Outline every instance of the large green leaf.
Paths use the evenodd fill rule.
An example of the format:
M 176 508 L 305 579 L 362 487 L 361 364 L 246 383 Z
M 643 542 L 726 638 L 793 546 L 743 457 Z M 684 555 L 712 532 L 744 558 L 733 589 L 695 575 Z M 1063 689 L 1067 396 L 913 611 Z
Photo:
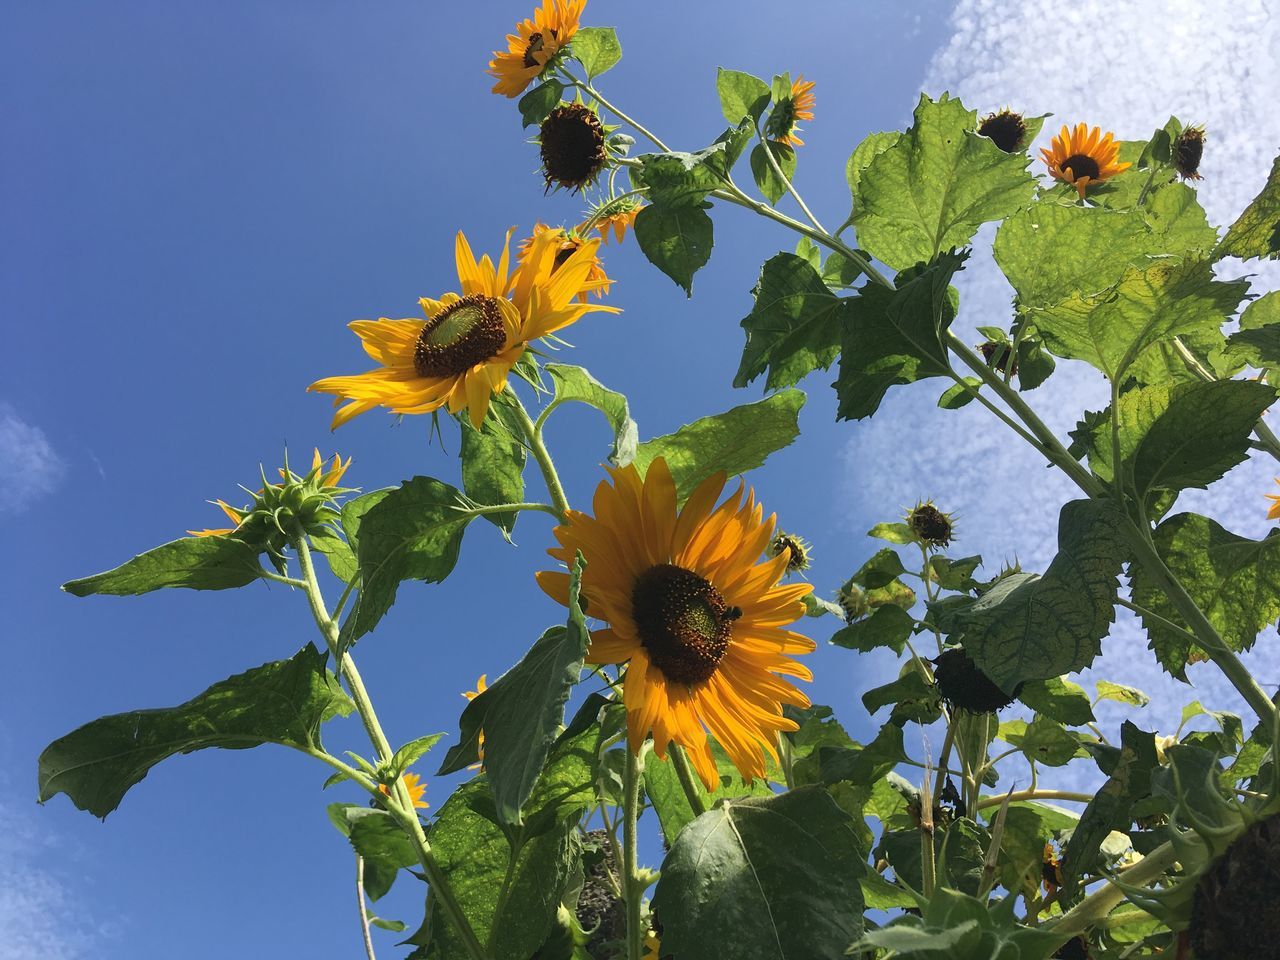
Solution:
M 769 455 L 791 444 L 799 434 L 798 416 L 806 396 L 797 389 L 786 389 L 757 402 L 736 407 L 724 413 L 700 419 L 682 427 L 674 433 L 646 441 L 638 446 L 634 460 L 635 465 L 643 474 L 656 457 L 664 457 L 675 481 L 678 499 L 683 500 L 706 478 L 720 470 L 732 477 L 761 466 Z
M 518 102 L 517 106 L 522 118 L 522 127 L 537 126 L 542 124 L 553 109 L 560 104 L 565 89 L 563 84 L 554 78 L 529 90 Z
M 522 808 L 535 787 L 547 755 L 563 724 L 566 698 L 579 678 L 590 637 L 578 601 L 583 562 L 579 558 L 570 576 L 568 624 L 549 628 L 518 663 L 468 704 L 460 719 L 460 742 L 447 753 L 438 775 L 455 772 L 479 759 L 479 737 L 484 732 L 484 762 L 493 794 L 496 817 L 504 825 L 519 826 L 523 821 Z
M 832 644 L 862 652 L 868 652 L 879 647 L 888 647 L 897 654 L 901 654 L 915 627 L 915 619 L 898 605 L 888 604 L 874 609 L 868 617 L 850 623 L 835 633 L 830 639 Z
M 945 94 L 936 102 L 923 95 L 916 109 L 913 126 L 894 143 L 874 157 L 856 180 L 853 217 L 860 245 L 891 268 L 901 270 L 923 261 L 927 262 L 949 248 L 966 246 L 982 223 L 1006 218 L 1031 200 L 1036 182 L 1026 169 L 1029 159 L 1025 154 L 1006 154 L 987 138 L 976 135 L 976 114 Z
M 1232 356 L 1240 362 L 1259 368 L 1280 365 L 1280 291 L 1272 291 L 1251 302 L 1241 314 L 1239 331 L 1231 336 L 1229 349 Z
M 655 203 L 647 206 L 637 214 L 634 227 L 638 244 L 648 259 L 685 290 L 690 298 L 693 274 L 709 261 L 714 241 L 712 220 L 701 206 L 671 206 Z
M 347 837 L 353 848 L 364 860 L 364 889 L 370 900 L 378 900 L 389 891 L 401 869 L 417 865 L 419 860 L 416 846 L 403 829 L 386 811 L 357 804 L 334 803 L 328 806 L 327 811 L 331 821 Z
M 733 386 L 744 387 L 767 370 L 766 389 L 771 390 L 794 385 L 814 369 L 827 369 L 839 353 L 846 305 L 851 302 L 836 296 L 830 291 L 815 268 L 805 258 L 780 252 L 765 263 L 753 292 L 755 302 L 752 311 L 741 323 L 748 337 Z
M 696 957 L 700 960 L 737 960 L 746 956 L 764 960 L 837 960 L 862 931 L 862 897 L 857 878 L 865 869 L 850 819 L 822 788 L 806 787 L 777 796 L 726 801 L 684 829 L 665 858 L 653 905 L 663 924 L 663 949 L 678 957 Z
M 648 189 L 648 198 L 652 204 L 672 210 L 701 207 L 709 193 L 729 182 L 729 172 L 754 134 L 754 124 L 750 118 L 740 118 L 707 148 L 692 153 L 678 151 L 645 154 L 636 158 L 640 168 L 631 175 Z M 637 217 L 637 228 L 642 216 Z
M 1019 700 L 1036 711 L 1061 723 L 1073 726 L 1079 726 L 1095 721 L 1090 698 L 1083 688 L 1062 676 L 1026 682 L 1019 694 Z
M 1170 183 L 1158 190 L 1150 197 L 1144 212 L 1155 239 L 1159 241 L 1163 253 L 1183 255 L 1204 256 L 1210 254 L 1217 242 L 1217 232 L 1211 225 L 1194 189 L 1183 183 Z
M 672 760 L 660 758 L 651 753 L 646 760 L 644 775 L 645 791 L 658 817 L 662 833 L 668 844 L 672 843 L 683 828 L 698 817 L 680 781 Z M 723 799 L 732 799 L 747 796 L 772 796 L 774 791 L 767 780 L 757 780 L 751 783 L 746 782 L 718 743 L 712 739 L 711 744 L 720 782 L 714 791 L 708 791 L 695 773 L 693 777 L 693 788 L 708 809 Z
M 754 179 L 761 192 L 771 204 L 776 204 L 787 192 L 786 181 L 778 175 L 766 152 L 765 142 L 756 144 L 750 155 L 750 165 Z M 788 144 L 769 140 L 768 147 L 778 168 L 788 181 L 793 179 L 797 164 L 797 155 L 795 149 Z
M 839 399 L 839 419 L 861 419 L 873 415 L 890 387 L 932 377 L 948 375 L 950 367 L 943 340 L 956 312 L 956 301 L 948 285 L 967 257 L 967 253 L 953 252 L 942 255 L 927 267 L 900 273 L 895 291 L 876 284 L 865 284 L 858 296 L 849 300 L 838 378 L 835 385 Z
M 1074 295 L 1052 306 L 1028 311 L 1050 351 L 1062 357 L 1085 360 L 1113 380 L 1121 379 L 1127 367 L 1147 348 L 1172 336 L 1217 329 L 1236 308 L 1248 287 L 1247 281 L 1222 282 L 1214 280 L 1211 266 L 1205 261 L 1182 262 L 1175 260 L 1127 270 L 1119 282 L 1094 296 Z
M 1280 155 L 1274 162 L 1266 184 L 1258 195 L 1230 228 L 1216 252 L 1217 257 L 1232 256 L 1247 259 L 1259 257 L 1273 259 L 1280 256 Z
M 214 590 L 240 587 L 259 579 L 261 568 L 258 560 L 259 550 L 231 536 L 206 536 L 175 540 L 146 552 L 109 571 L 65 583 L 61 589 L 76 596 L 102 594 L 123 596 L 144 594 L 165 587 L 181 587 L 203 590 Z
M 320 726 L 332 717 L 350 713 L 354 706 L 325 667 L 327 656 L 308 645 L 289 660 L 272 662 L 217 683 L 193 699 L 176 707 L 135 711 L 98 718 L 50 744 L 39 757 L 39 801 L 44 802 L 61 791 L 78 807 L 102 818 L 115 809 L 130 788 L 144 778 L 152 767 L 171 756 L 207 748 L 243 749 L 273 742 L 306 751 L 320 747 Z
M 1023 573 L 1004 578 L 955 618 L 958 636 L 972 660 L 1001 688 L 1010 693 L 1023 681 L 1050 678 L 1085 668 L 1096 657 L 1113 621 L 1119 574 L 1129 552 L 1119 530 L 1123 521 L 1116 506 L 1110 501 L 1073 500 L 1062 506 L 1058 530 L 1058 554 L 1042 577 Z
M 846 177 L 852 198 L 856 204 L 862 174 L 875 158 L 898 142 L 903 134 L 899 131 L 869 133 L 855 148 L 846 162 Z
M 613 430 L 614 438 L 609 458 L 614 464 L 625 465 L 633 458 L 638 440 L 637 425 L 630 415 L 627 398 L 621 393 L 608 389 L 582 367 L 563 364 L 549 363 L 543 366 L 555 385 L 555 391 L 550 406 L 568 402 L 582 402 L 595 408 L 603 414 Z
M 720 67 L 717 74 L 717 89 L 724 117 L 729 123 L 738 125 L 744 117 L 750 116 L 753 120 L 758 121 L 767 107 L 771 98 L 770 87 L 765 81 L 748 73 L 727 69 Z
M 460 416 L 462 476 L 463 487 L 468 497 L 483 505 L 524 502 L 523 472 L 527 458 L 526 449 L 506 423 L 502 403 L 493 403 L 494 416 L 487 417 L 478 431 L 467 416 Z M 506 536 L 510 534 L 519 515 L 515 511 L 497 514 L 484 514 L 485 518 L 499 527 Z
M 577 32 L 571 41 L 570 47 L 572 54 L 582 65 L 589 79 L 599 76 L 617 64 L 621 58 L 622 53 L 615 29 L 611 27 L 584 27 Z
M 1160 556 L 1233 651 L 1251 648 L 1259 632 L 1280 617 L 1280 534 L 1274 531 L 1259 542 L 1232 534 L 1210 518 L 1186 512 L 1167 519 L 1158 526 L 1153 536 Z M 1168 629 L 1160 620 L 1144 617 L 1151 647 L 1166 670 L 1183 680 L 1188 657 L 1198 649 L 1183 632 Z M 1183 625 L 1182 618 L 1164 592 L 1141 566 L 1131 567 L 1133 601 L 1166 621 Z
M 434 583 L 444 580 L 456 564 L 464 531 L 472 515 L 458 509 L 460 502 L 460 491 L 446 483 L 429 477 L 415 477 L 387 493 L 369 508 L 359 520 L 357 555 L 359 562 L 360 586 L 356 601 L 342 628 L 342 642 L 344 649 L 374 628 L 394 602 L 400 582 L 411 579 Z

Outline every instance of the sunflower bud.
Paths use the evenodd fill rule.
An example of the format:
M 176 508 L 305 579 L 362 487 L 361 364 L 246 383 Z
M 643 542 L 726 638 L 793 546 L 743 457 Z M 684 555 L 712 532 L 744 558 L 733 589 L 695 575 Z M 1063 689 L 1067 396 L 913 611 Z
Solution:
M 769 547 L 770 556 L 776 557 L 781 556 L 785 550 L 788 554 L 787 573 L 801 572 L 809 568 L 811 564 L 811 553 L 812 545 L 802 538 L 784 531 L 779 531 L 772 540 Z
M 1173 163 L 1180 177 L 1185 180 L 1198 180 L 1202 178 L 1198 171 L 1202 158 L 1206 132 L 1202 126 L 1193 126 L 1184 129 L 1175 142 L 1173 148 Z
M 978 347 L 988 366 L 1002 373 L 1008 372 L 1011 376 L 1016 375 L 1018 366 L 1016 357 L 1012 353 L 1011 344 L 992 341 L 986 341 Z
M 954 525 L 952 516 L 937 509 L 930 501 L 919 503 L 906 515 L 906 522 L 918 540 L 923 544 L 936 547 L 943 547 L 950 543 L 954 532 Z
M 1027 128 L 1022 115 L 1006 108 L 997 113 L 991 113 L 980 122 L 977 133 L 992 140 L 998 148 L 1007 153 L 1014 153 L 1023 149 L 1027 132 Z
M 1256 960 L 1263 957 L 1275 957 L 1280 943 L 1280 826 L 1280 815 L 1273 815 L 1250 825 L 1199 878 L 1193 901 L 1189 940 L 1196 957 L 1217 960 Z
M 845 583 L 838 591 L 836 600 L 844 612 L 847 621 L 851 622 L 865 615 L 870 609 L 865 592 L 851 580 Z
M 935 681 L 939 694 L 951 709 L 976 714 L 993 713 L 1013 703 L 1014 697 L 1008 695 L 978 668 L 961 647 L 951 647 L 933 660 Z M 1014 691 L 1015 697 L 1020 686 Z
M 591 108 L 579 103 L 564 103 L 552 110 L 542 124 L 539 138 L 543 170 L 547 188 L 557 185 L 576 192 L 591 183 L 607 163 L 606 131 L 597 114 Z

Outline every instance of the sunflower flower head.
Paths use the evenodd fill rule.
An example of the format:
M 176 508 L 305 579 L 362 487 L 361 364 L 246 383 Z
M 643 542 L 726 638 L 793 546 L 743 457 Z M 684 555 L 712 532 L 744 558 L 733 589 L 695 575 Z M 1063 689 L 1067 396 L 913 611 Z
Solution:
M 430 806 L 424 799 L 426 784 L 421 782 L 418 775 L 411 772 L 403 773 L 402 780 L 414 808 L 424 809 Z M 379 784 L 379 791 L 385 796 L 390 796 L 390 788 L 385 784 Z
M 1199 169 L 1203 154 L 1205 139 L 1205 128 L 1201 126 L 1192 126 L 1184 129 L 1173 144 L 1172 155 L 1174 166 L 1179 176 L 1184 180 L 1202 180 Z
M 1027 128 L 1024 118 L 1021 114 L 1006 108 L 998 112 L 991 113 L 978 124 L 978 134 L 992 140 L 998 148 L 1007 153 L 1017 153 L 1025 147 Z
M 493 395 L 505 389 L 508 374 L 535 340 L 560 331 L 591 311 L 618 312 L 616 308 L 583 302 L 582 293 L 600 288 L 588 279 L 595 262 L 599 239 L 583 240 L 577 250 L 557 264 L 562 238 L 551 230 L 534 237 L 527 252 L 513 268 L 509 251 L 511 230 L 496 265 L 486 254 L 477 261 L 465 236 L 458 232 L 455 255 L 460 291 L 444 293 L 440 299 L 420 298 L 425 319 L 358 320 L 349 325 L 377 366 L 366 373 L 325 378 L 311 384 L 308 390 L 335 395 L 334 429 L 358 415 L 380 406 L 400 415 L 430 413 L 443 408 L 454 414 L 466 410 L 477 430 L 486 417 Z
M 787 573 L 797 573 L 806 570 L 811 566 L 812 558 L 812 545 L 802 537 L 779 530 L 770 543 L 769 548 L 769 554 L 774 557 L 786 554 L 788 558 Z
M 920 543 L 932 547 L 944 547 L 950 543 L 954 534 L 954 517 L 940 510 L 930 501 L 925 501 L 918 504 L 907 513 L 905 519 L 913 534 Z
M 578 31 L 586 0 L 544 0 L 531 19 L 527 19 L 516 25 L 516 32 L 507 36 L 508 51 L 494 51 L 488 66 L 488 73 L 497 80 L 491 92 L 511 98 L 517 97 L 556 60 Z
M 1050 148 L 1041 150 L 1041 155 L 1053 177 L 1075 187 L 1082 200 L 1090 184 L 1103 182 L 1128 169 L 1133 164 L 1118 161 L 1119 145 L 1110 131 L 1105 134 L 1097 127 L 1089 128 L 1081 122 L 1073 129 L 1063 126 L 1058 136 L 1054 137 Z
M 804 142 L 798 135 L 799 121 L 811 121 L 814 116 L 815 96 L 813 92 L 815 85 L 814 81 L 805 81 L 801 74 L 791 83 L 789 93 L 777 99 L 765 126 L 765 134 L 769 139 L 794 147 L 803 146 Z
M 518 251 L 519 262 L 523 263 L 530 256 L 537 238 L 549 232 L 558 236 L 558 244 L 551 268 L 553 273 L 566 263 L 576 252 L 582 248 L 586 239 L 583 233 L 577 228 L 553 228 L 538 222 L 530 236 L 521 241 Z M 599 256 L 597 243 L 596 253 L 592 258 L 586 281 L 578 295 L 579 302 L 585 302 L 589 293 L 593 293 L 598 297 L 602 297 L 606 294 L 611 281 L 605 272 L 602 260 Z
M 577 192 L 592 183 L 609 162 L 608 131 L 594 109 L 582 103 L 562 103 L 551 111 L 541 124 L 538 140 L 544 177 L 548 190 L 557 186 Z
M 1014 697 L 1008 695 L 980 670 L 961 647 L 952 647 L 943 651 L 938 658 L 933 660 L 935 682 L 939 695 L 953 710 L 976 714 L 993 713 L 1012 704 Z
M 661 758 L 673 743 L 685 748 L 708 790 L 721 782 L 707 733 L 716 739 L 745 779 L 763 778 L 766 756 L 776 757 L 778 732 L 796 730 L 796 723 L 783 716 L 782 705 L 806 706 L 810 701 L 787 678 L 812 679 L 811 671 L 792 657 L 813 651 L 815 643 L 788 628 L 806 612 L 802 598 L 812 589 L 808 584 L 781 584 L 789 557 L 760 560 L 774 535 L 774 517 L 766 519 L 752 492 L 741 488 L 717 505 L 726 481 L 723 473 L 707 478 L 678 508 L 676 486 L 665 460 L 658 457 L 642 476 L 634 464 L 610 470 L 594 497 L 595 516 L 572 510 L 554 533 L 560 545 L 548 552 L 567 567 L 581 551 L 586 562 L 581 591 L 593 616 L 607 625 L 592 632 L 588 662 L 627 664 L 623 690 L 630 748 L 637 752 L 648 735 Z M 561 603 L 569 603 L 569 573 L 545 570 L 537 575 L 542 588 Z
M 644 205 L 637 197 L 624 195 L 613 199 L 602 202 L 593 207 L 586 222 L 591 223 L 607 244 L 610 231 L 619 244 L 623 241 L 628 228 L 634 228 L 635 219 Z

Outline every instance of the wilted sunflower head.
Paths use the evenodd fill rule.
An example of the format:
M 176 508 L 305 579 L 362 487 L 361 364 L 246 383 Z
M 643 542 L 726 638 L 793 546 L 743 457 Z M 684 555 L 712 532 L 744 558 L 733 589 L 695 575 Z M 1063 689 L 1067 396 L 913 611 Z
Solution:
M 975 714 L 992 713 L 1012 704 L 1015 696 L 1009 696 L 978 668 L 961 647 L 952 647 L 945 650 L 933 662 L 936 687 L 943 700 L 954 710 L 963 711 Z
M 870 608 L 866 595 L 859 585 L 851 579 L 843 584 L 837 593 L 836 600 L 844 612 L 847 621 L 852 622 L 867 613 Z
M 605 166 L 608 161 L 605 127 L 594 110 L 582 103 L 562 103 L 550 112 L 541 125 L 539 139 L 543 172 L 547 187 L 560 186 L 575 192 L 590 184 Z
M 1088 128 L 1083 122 L 1073 129 L 1063 126 L 1058 136 L 1053 138 L 1050 149 L 1042 149 L 1041 154 L 1053 177 L 1075 187 L 1082 200 L 1090 184 L 1103 182 L 1128 169 L 1133 164 L 1118 161 L 1119 143 L 1115 142 L 1113 133 L 1109 132 L 1104 135 L 1099 127 Z
M 571 40 L 578 30 L 586 0 L 543 0 L 542 5 L 535 10 L 533 19 L 527 19 L 516 25 L 516 32 L 507 36 L 508 48 L 507 52 L 495 51 L 489 63 L 488 73 L 497 80 L 491 91 L 512 98 L 520 96 L 533 80 L 540 76 Z
M 1205 128 L 1201 126 L 1192 126 L 1184 129 L 1173 145 L 1172 157 L 1175 168 L 1180 177 L 1185 180 L 1198 180 L 1202 178 L 1198 171 L 1202 159 L 1205 140 Z
M 1007 153 L 1014 153 L 1023 149 L 1027 131 L 1026 122 L 1021 114 L 1006 108 L 998 112 L 991 113 L 981 121 L 978 127 L 978 134 L 992 140 L 998 148 Z
M 745 779 L 763 778 L 766 756 L 776 757 L 778 733 L 797 729 L 796 723 L 783 715 L 782 705 L 807 706 L 809 699 L 785 678 L 812 679 L 810 670 L 792 657 L 813 651 L 815 644 L 787 626 L 804 616 L 809 584 L 781 584 L 788 556 L 759 561 L 774 534 L 774 522 L 742 487 L 717 506 L 726 478 L 722 473 L 707 478 L 678 507 L 677 487 L 665 460 L 658 457 L 642 475 L 634 464 L 610 470 L 593 497 L 595 516 L 571 510 L 554 533 L 560 545 L 548 553 L 568 566 L 580 551 L 586 563 L 581 590 L 594 617 L 608 625 L 591 633 L 588 662 L 627 664 L 623 689 L 630 748 L 636 752 L 649 734 L 659 758 L 675 743 L 685 748 L 708 790 L 721 781 L 708 736 L 713 735 Z M 570 576 L 562 571 L 540 571 L 537 582 L 553 599 L 568 604 Z
M 787 573 L 794 573 L 806 570 L 810 567 L 812 545 L 802 537 L 779 530 L 770 543 L 769 550 L 770 556 L 777 557 L 785 552 L 788 556 Z
M 583 245 L 586 239 L 577 229 L 553 228 L 538 222 L 530 236 L 521 241 L 518 253 L 519 259 L 523 263 L 531 253 L 536 239 L 548 233 L 555 237 L 558 245 L 552 263 L 552 274 L 566 263 Z M 593 259 L 587 278 L 577 298 L 584 303 L 589 293 L 593 293 L 598 297 L 602 297 L 606 294 L 611 281 L 605 272 L 602 261 L 598 254 L 598 243 L 597 252 Z
M 939 510 L 931 501 L 925 501 L 918 504 L 907 513 L 906 522 L 919 542 L 928 546 L 941 547 L 950 543 L 954 533 L 954 520 L 952 516 Z
M 1275 957 L 1280 949 L 1280 815 L 1273 815 L 1249 825 L 1201 875 L 1194 893 L 1189 938 L 1195 957 L 1216 960 L 1257 960 L 1262 957 Z
M 1009 372 L 1011 376 L 1016 375 L 1018 366 L 1016 357 L 1012 354 L 1011 343 L 987 340 L 978 347 L 988 366 L 1002 373 Z
M 624 195 L 608 201 L 603 201 L 592 208 L 587 221 L 598 231 L 606 244 L 611 230 L 617 242 L 621 243 L 629 227 L 634 227 L 635 220 L 643 205 L 637 197 Z
M 805 142 L 798 136 L 799 120 L 809 121 L 813 119 L 816 100 L 813 90 L 815 86 L 814 81 L 805 81 L 802 75 L 798 75 L 791 85 L 789 95 L 782 97 L 776 101 L 765 125 L 765 134 L 768 139 L 794 147 L 802 146 Z

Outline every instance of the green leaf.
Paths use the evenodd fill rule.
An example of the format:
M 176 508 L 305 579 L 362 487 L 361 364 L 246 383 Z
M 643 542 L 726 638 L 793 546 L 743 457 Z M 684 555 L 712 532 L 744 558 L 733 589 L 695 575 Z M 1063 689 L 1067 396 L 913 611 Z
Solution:
M 916 539 L 911 529 L 905 522 L 886 522 L 877 524 L 867 532 L 867 536 L 885 540 L 892 543 L 899 544 L 915 543 Z
M 904 749 L 903 733 L 900 724 L 890 722 L 883 726 L 872 741 L 865 746 L 854 744 L 848 747 L 822 746 L 816 752 L 818 763 L 818 780 L 825 784 L 834 784 L 843 781 L 858 787 L 865 787 L 885 777 L 900 763 L 908 759 Z M 918 677 L 914 672 L 910 675 Z
M 139 595 L 167 587 L 182 587 L 200 590 L 216 590 L 240 587 L 258 580 L 260 569 L 258 549 L 230 536 L 215 536 L 177 539 L 146 552 L 109 571 L 63 584 L 62 590 L 80 597 L 98 594 L 124 596 Z
M 866 653 L 880 647 L 888 647 L 900 656 L 915 627 L 915 619 L 900 607 L 891 604 L 876 608 L 868 617 L 848 625 L 835 633 L 830 639 L 831 644 Z
M 1155 546 L 1163 560 L 1231 649 L 1241 651 L 1249 649 L 1262 629 L 1280 618 L 1280 533 L 1274 531 L 1258 542 L 1232 534 L 1210 518 L 1186 512 L 1164 520 L 1154 531 Z M 1184 679 L 1188 657 L 1198 649 L 1188 637 L 1163 625 L 1159 620 L 1143 617 L 1151 645 L 1163 667 L 1176 678 Z M 1138 605 L 1175 624 L 1185 623 L 1163 591 L 1140 566 L 1131 567 L 1133 600 Z
M 849 303 L 836 389 L 839 399 L 839 419 L 860 419 L 873 415 L 891 386 L 910 383 L 932 376 L 949 376 L 949 359 L 943 340 L 957 309 L 948 284 L 967 258 L 967 252 L 945 254 L 927 267 L 899 274 L 897 290 L 867 283 Z
M 747 335 L 742 357 L 734 382 L 734 387 L 745 387 L 767 370 L 766 389 L 773 390 L 794 385 L 814 369 L 827 369 L 839 354 L 845 308 L 850 301 L 839 298 L 830 291 L 815 268 L 802 257 L 780 252 L 765 263 L 753 291 L 755 303 L 750 314 L 740 322 Z
M 683 501 L 706 478 L 720 470 L 732 477 L 761 466 L 769 455 L 791 444 L 799 434 L 798 415 L 806 397 L 800 390 L 786 389 L 757 402 L 736 407 L 724 413 L 700 419 L 682 427 L 674 433 L 646 441 L 638 446 L 633 462 L 642 475 L 656 458 L 664 457 L 675 481 L 678 500 Z
M 914 666 L 908 664 L 899 678 L 889 683 L 869 690 L 862 695 L 862 702 L 868 713 L 873 714 L 887 704 L 895 704 L 894 714 L 905 721 L 929 722 L 938 715 L 940 700 L 936 687 L 926 681 Z
M 334 531 L 326 527 L 308 534 L 312 548 L 325 556 L 334 575 L 345 583 L 350 581 L 356 574 L 358 566 L 354 551 L 348 542 Z
M 1215 253 L 1215 257 L 1234 256 L 1245 260 L 1259 257 L 1273 259 L 1280 255 L 1280 155 L 1274 162 L 1266 184 L 1258 195 L 1230 228 Z
M 704 960 L 838 958 L 861 932 L 862 895 L 858 879 L 865 869 L 849 818 L 822 788 L 806 787 L 777 796 L 728 801 L 698 819 L 679 834 L 664 862 L 653 905 L 663 922 L 663 951 Z
M 467 496 L 481 505 L 492 505 L 524 502 L 524 489 L 523 473 L 527 457 L 526 448 L 504 423 L 503 405 L 495 402 L 492 406 L 495 416 L 487 417 L 478 431 L 471 423 L 469 416 L 459 417 L 461 436 L 462 483 Z M 497 514 L 484 514 L 485 519 L 495 524 L 508 539 L 518 516 L 517 511 Z
M 1089 696 L 1080 686 L 1062 677 L 1054 677 L 1049 679 L 1029 681 L 1023 685 L 1017 699 L 1039 713 L 1067 725 L 1080 726 L 1095 721 Z
M 329 817 L 348 839 L 356 853 L 364 859 L 364 889 L 371 901 L 377 901 L 389 891 L 400 870 L 419 864 L 416 847 L 402 828 L 386 811 L 358 805 L 335 803 L 328 806 Z
M 611 27 L 583 27 L 571 39 L 570 47 L 573 56 L 583 67 L 589 80 L 606 72 L 619 62 L 622 52 L 615 30 Z
M 1110 700 L 1141 708 L 1146 706 L 1150 701 L 1150 697 L 1136 688 L 1100 679 L 1096 684 L 1098 700 Z
M 1259 368 L 1280 365 L 1280 291 L 1273 291 L 1251 302 L 1241 314 L 1239 331 L 1228 339 L 1230 354 L 1240 362 Z
M 762 80 L 748 73 L 731 70 L 720 67 L 717 74 L 717 89 L 724 117 L 729 123 L 737 125 L 744 117 L 750 116 L 755 121 L 759 121 L 770 101 L 770 86 Z
M 414 739 L 396 750 L 389 765 L 391 778 L 398 778 L 432 748 L 445 734 L 437 733 Z
M 582 402 L 599 410 L 613 429 L 614 438 L 609 458 L 615 465 L 625 465 L 633 459 L 638 439 L 637 425 L 630 415 L 627 398 L 621 393 L 608 389 L 591 375 L 584 367 L 549 362 L 544 368 L 554 382 L 555 392 L 551 402 L 554 406 L 566 402 Z
M 1058 553 L 1043 577 L 1021 573 L 1003 579 L 956 617 L 956 635 L 978 667 L 1006 692 L 1012 692 L 1019 683 L 1077 671 L 1089 665 L 1100 651 L 1102 638 L 1108 635 L 1117 595 L 1117 578 L 1129 552 L 1119 533 L 1123 521 L 1112 501 L 1073 500 L 1062 506 L 1058 530 Z
M 1159 240 L 1164 252 L 1182 255 L 1207 256 L 1217 243 L 1217 232 L 1208 222 L 1206 214 L 1199 202 L 1196 191 L 1184 183 L 1171 183 L 1154 192 L 1148 200 L 1145 212 L 1147 221 L 1153 233 Z
M 388 492 L 370 507 L 360 520 L 357 552 L 360 568 L 360 589 L 354 605 L 343 626 L 341 640 L 344 649 L 374 628 L 394 602 L 399 585 L 403 580 L 414 579 L 436 584 L 445 579 L 456 564 L 464 531 L 472 516 L 459 510 L 460 494 L 456 488 L 430 477 L 416 477 Z
M 987 138 L 976 135 L 976 114 L 945 94 L 936 102 L 923 95 L 916 109 L 913 126 L 892 145 L 871 160 L 855 184 L 853 218 L 860 246 L 897 271 L 933 259 L 946 249 L 968 245 L 981 223 L 1007 218 L 1031 200 L 1036 183 L 1026 169 L 1029 159 L 1025 154 L 1006 154 Z
M 691 298 L 692 276 L 709 261 L 713 243 L 713 223 L 702 207 L 676 207 L 655 203 L 644 207 L 636 217 L 634 228 L 638 244 L 648 259 L 686 291 Z
M 1201 260 L 1185 263 L 1175 261 L 1127 271 L 1118 283 L 1095 296 L 1075 295 L 1051 307 L 1032 309 L 1029 314 L 1049 349 L 1060 357 L 1085 360 L 1114 381 L 1121 379 L 1127 367 L 1147 348 L 1172 336 L 1218 328 L 1234 310 L 1247 290 L 1247 281 L 1221 282 L 1214 280 L 1210 264 Z
M 1029 760 L 1051 766 L 1062 766 L 1077 756 L 1088 757 L 1087 753 L 1082 750 L 1079 739 L 1057 721 L 1043 715 L 1037 715 L 1030 724 L 1020 720 L 1001 723 L 999 735 L 1001 739 L 1020 749 Z
M 632 172 L 632 177 L 648 189 L 650 204 L 677 209 L 703 206 L 708 193 L 729 183 L 729 172 L 754 134 L 754 125 L 750 119 L 740 119 L 709 146 L 696 152 L 671 151 L 638 156 L 639 169 Z
M 862 174 L 875 158 L 898 142 L 902 135 L 899 131 L 873 132 L 861 141 L 851 154 L 846 164 L 846 179 L 854 202 L 856 205 Z
M 881 548 L 852 575 L 851 580 L 866 589 L 874 589 L 886 586 L 905 572 L 900 556 L 891 548 Z
M 549 628 L 519 663 L 469 702 L 460 719 L 460 743 L 448 752 L 437 775 L 449 774 L 477 761 L 480 732 L 485 737 L 484 764 L 492 789 L 497 818 L 503 825 L 518 826 L 523 823 L 522 808 L 533 790 L 552 745 L 563 725 L 566 698 L 579 678 L 590 637 L 578 601 L 583 562 L 579 556 L 570 575 L 568 625 Z
M 776 204 L 787 191 L 786 183 L 776 173 L 766 153 L 764 143 L 758 143 L 753 147 L 750 157 L 750 165 L 755 182 L 763 195 L 768 199 L 771 204 Z M 769 140 L 769 147 L 778 166 L 788 181 L 793 179 L 797 163 L 796 151 L 788 144 Z
M 522 127 L 539 126 L 560 103 L 564 92 L 564 86 L 560 81 L 552 79 L 532 89 L 521 98 L 517 105 L 522 118 Z
M 672 761 L 650 754 L 646 761 L 644 776 L 645 791 L 657 814 L 663 835 L 668 844 L 672 843 L 681 831 L 697 817 L 680 782 Z M 717 767 L 720 783 L 714 791 L 708 791 L 695 773 L 693 780 L 694 789 L 708 809 L 723 799 L 733 799 L 748 796 L 773 796 L 773 791 L 767 780 L 757 780 L 751 783 L 745 781 L 718 742 L 711 738 L 710 742 Z
M 271 662 L 215 684 L 195 698 L 176 707 L 135 711 L 102 717 L 51 743 L 39 757 L 39 802 L 64 792 L 78 808 L 103 818 L 118 806 L 127 791 L 144 778 L 153 766 L 172 756 L 207 748 L 243 749 L 270 742 L 305 750 L 320 748 L 320 726 L 333 717 L 350 713 L 354 706 L 325 667 L 327 656 L 307 645 L 289 660 Z
M 1018 390 L 1023 391 L 1034 389 L 1043 383 L 1054 372 L 1056 364 L 1051 354 L 1046 349 L 1038 336 L 1026 336 L 1019 344 L 1017 354 L 1017 374 Z
M 980 378 L 967 376 L 962 378 L 963 382 L 954 385 L 946 390 L 940 397 L 938 401 L 939 408 L 946 409 L 958 409 L 970 403 L 976 397 L 977 389 L 984 383 Z

